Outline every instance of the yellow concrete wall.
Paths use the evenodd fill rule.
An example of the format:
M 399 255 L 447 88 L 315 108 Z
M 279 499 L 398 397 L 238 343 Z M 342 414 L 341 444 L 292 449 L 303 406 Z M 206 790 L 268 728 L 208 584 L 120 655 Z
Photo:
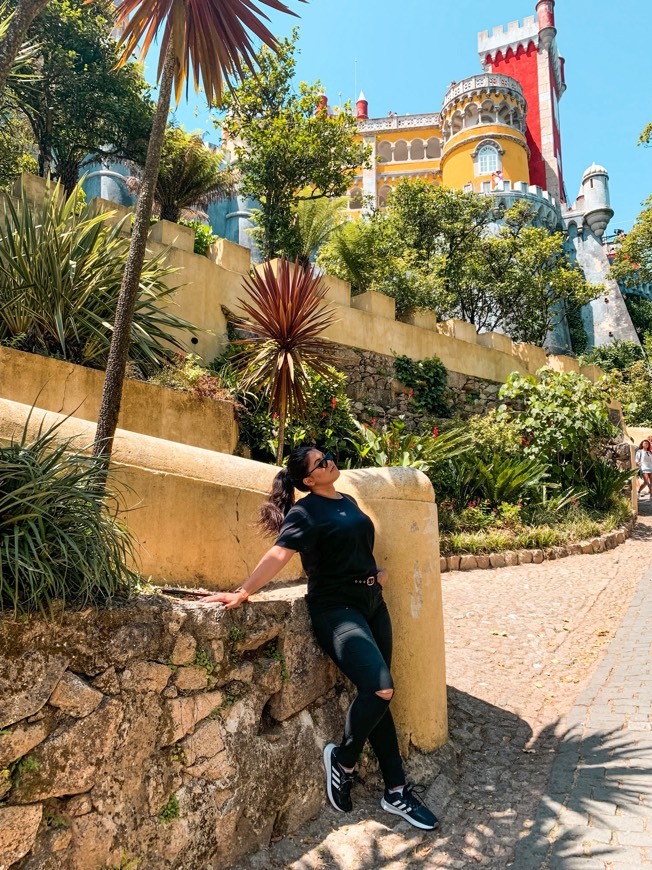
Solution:
M 259 506 L 278 469 L 267 465 L 118 429 L 112 461 L 111 483 L 126 488 L 127 503 L 138 508 L 127 512 L 125 519 L 141 544 L 142 571 L 158 581 L 205 586 L 214 589 L 231 589 L 243 582 L 271 541 L 261 537 L 254 526 Z M 397 694 L 393 706 L 402 746 L 431 752 L 447 739 L 446 686 L 437 515 L 433 489 L 426 476 L 413 469 L 391 468 L 344 472 L 340 482 L 342 491 L 352 493 L 373 519 L 377 535 L 376 554 L 379 564 L 389 569 L 387 599 L 394 623 L 395 644 L 394 675 Z M 20 437 L 31 409 L 26 405 L 0 399 L 0 445 Z M 61 424 L 60 437 L 77 436 L 80 446 L 93 442 L 95 425 L 78 419 L 68 419 Z M 62 422 L 62 416 L 37 410 L 32 415 L 28 429 L 33 435 L 41 422 Z M 301 570 L 297 557 L 286 567 L 285 579 L 299 578 Z
M 472 182 L 476 185 L 481 182 L 491 180 L 491 174 L 478 176 L 474 175 L 474 161 L 472 155 L 482 140 L 490 138 L 496 141 L 505 152 L 502 156 L 502 169 L 504 180 L 530 182 L 527 148 L 524 135 L 513 128 L 502 125 L 482 125 L 482 126 L 465 129 L 449 139 L 444 150 L 441 163 L 443 184 L 450 188 L 462 189 L 466 183 Z
M 119 426 L 124 429 L 224 453 L 233 453 L 238 442 L 238 431 L 233 403 L 227 401 L 210 399 L 198 399 L 186 393 L 127 378 L 124 387 Z M 36 404 L 41 408 L 91 421 L 97 421 L 104 379 L 103 372 L 42 356 L 0 347 L 0 397 L 29 405 Z

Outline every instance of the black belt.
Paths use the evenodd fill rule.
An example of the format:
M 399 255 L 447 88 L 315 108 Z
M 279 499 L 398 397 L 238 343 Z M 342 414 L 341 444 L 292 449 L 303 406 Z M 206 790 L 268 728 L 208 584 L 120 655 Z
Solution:
M 375 585 L 377 582 L 377 575 L 372 575 L 366 578 L 352 581 L 356 584 L 371 586 Z

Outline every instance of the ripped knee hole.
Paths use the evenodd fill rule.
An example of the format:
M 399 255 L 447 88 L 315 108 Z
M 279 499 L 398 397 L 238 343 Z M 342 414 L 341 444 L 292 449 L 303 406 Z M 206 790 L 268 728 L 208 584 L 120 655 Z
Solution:
M 385 690 L 380 690 L 374 693 L 383 699 L 388 701 L 392 698 L 394 693 L 394 689 L 383 689 Z

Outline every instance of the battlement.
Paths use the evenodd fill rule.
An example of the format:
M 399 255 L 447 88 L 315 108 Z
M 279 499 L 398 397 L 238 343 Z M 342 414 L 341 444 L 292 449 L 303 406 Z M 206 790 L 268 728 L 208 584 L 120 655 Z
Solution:
M 444 98 L 442 110 L 442 114 L 445 114 L 448 108 L 462 97 L 483 92 L 489 93 L 494 92 L 501 95 L 510 95 L 525 105 L 525 100 L 521 84 L 511 76 L 489 73 L 478 74 L 452 84 Z
M 389 132 L 393 130 L 427 128 L 438 128 L 440 125 L 440 117 L 439 113 L 420 113 L 422 114 L 400 115 L 391 115 L 381 118 L 377 118 L 365 119 L 358 122 L 358 128 L 361 133 L 384 132 Z
M 510 48 L 515 52 L 519 46 L 527 47 L 533 41 L 538 48 L 539 38 L 539 25 L 535 16 L 529 16 L 520 21 L 509 22 L 506 27 L 501 25 L 494 27 L 491 33 L 487 30 L 478 33 L 478 49 L 482 62 L 488 55 L 492 55 L 499 51 L 504 53 Z

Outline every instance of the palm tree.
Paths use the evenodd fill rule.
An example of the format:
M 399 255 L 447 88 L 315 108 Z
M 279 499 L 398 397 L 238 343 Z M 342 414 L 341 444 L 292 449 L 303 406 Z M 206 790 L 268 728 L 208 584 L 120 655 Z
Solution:
M 47 4 L 48 0 L 20 0 L 10 15 L 6 16 L 6 5 L 0 6 L 0 67 L 0 94 L 4 91 L 9 77 L 22 50 L 27 32 L 32 22 Z
M 177 223 L 182 216 L 192 218 L 205 216 L 196 210 L 205 208 L 212 203 L 232 195 L 235 185 L 235 175 L 232 167 L 224 165 L 224 156 L 222 152 L 205 144 L 199 133 L 188 133 L 181 127 L 169 126 L 165 135 L 155 197 L 160 219 Z M 127 182 L 130 190 L 139 192 L 141 179 L 131 177 Z
M 307 409 L 308 376 L 306 366 L 325 377 L 336 356 L 334 345 L 318 337 L 334 320 L 334 309 L 324 307 L 325 285 L 313 266 L 304 267 L 281 258 L 276 269 L 269 261 L 243 282 L 249 298 L 238 300 L 250 319 L 238 321 L 235 325 L 254 335 L 240 341 L 244 349 L 233 361 L 244 375 L 240 385 L 242 389 L 269 394 L 269 411 L 277 414 L 279 419 L 277 458 L 278 466 L 283 460 L 285 426 L 290 412 L 302 418 Z
M 233 78 L 242 74 L 243 66 L 253 67 L 255 56 L 254 36 L 273 49 L 278 43 L 260 18 L 268 18 L 253 0 L 122 0 L 117 10 L 117 25 L 123 28 L 121 39 L 125 46 L 122 58 L 124 64 L 142 39 L 142 57 L 147 53 L 155 36 L 162 30 L 158 73 L 159 93 L 135 215 L 130 248 L 115 317 L 112 341 L 108 359 L 94 448 L 95 455 L 102 456 L 107 470 L 120 409 L 123 382 L 126 370 L 134 308 L 139 292 L 140 276 L 143 264 L 173 86 L 178 103 L 191 68 L 196 89 L 201 81 L 209 103 L 219 103 L 224 87 Z M 290 14 L 290 9 L 280 0 L 257 0 L 258 4 Z
M 296 225 L 298 240 L 298 259 L 304 265 L 308 265 L 322 246 L 328 241 L 332 234 L 345 220 L 345 212 L 347 201 L 344 197 L 332 199 L 322 198 L 302 200 L 298 203 L 296 210 Z

